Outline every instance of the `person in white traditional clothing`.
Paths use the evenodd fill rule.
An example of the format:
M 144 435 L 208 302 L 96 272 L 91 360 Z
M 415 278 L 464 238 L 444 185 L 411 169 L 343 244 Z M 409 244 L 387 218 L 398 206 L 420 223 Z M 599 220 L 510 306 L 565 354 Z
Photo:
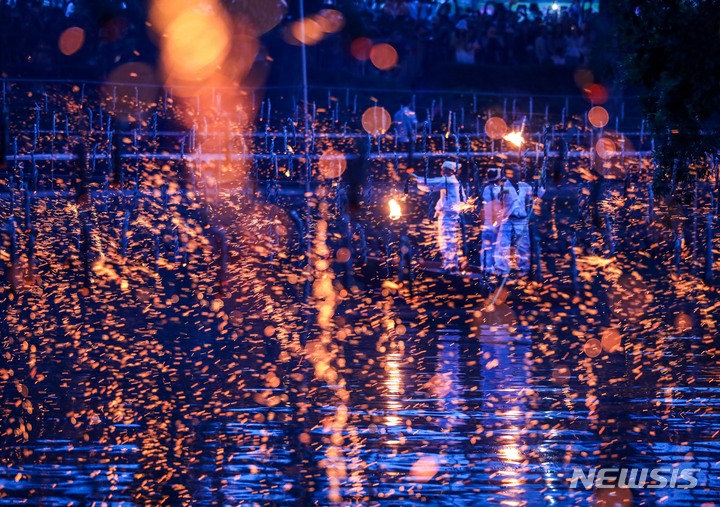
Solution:
M 438 229 L 437 243 L 442 257 L 442 268 L 448 271 L 459 271 L 460 263 L 458 251 L 459 233 L 459 220 L 463 202 L 461 187 L 456 175 L 461 166 L 456 162 L 445 161 L 442 166 L 442 176 L 437 178 L 421 178 L 411 172 L 411 176 L 417 180 L 418 189 L 425 192 L 440 191 L 440 196 L 435 207 L 435 215 L 437 219 Z
M 514 247 L 518 273 L 523 275 L 528 274 L 530 267 L 530 240 L 528 222 L 529 215 L 533 205 L 533 188 L 521 180 L 521 169 L 517 164 L 513 164 L 506 168 L 506 179 L 500 186 L 501 222 L 498 233 L 497 244 L 495 252 L 495 269 L 498 274 L 505 275 L 510 272 L 510 260 L 511 248 Z
M 493 273 L 495 269 L 494 262 L 494 258 L 497 239 L 499 229 L 502 222 L 502 213 L 503 209 L 500 200 L 501 187 L 499 183 L 500 181 L 500 169 L 496 168 L 489 168 L 487 175 L 486 182 L 482 190 L 483 221 L 481 237 L 482 244 L 481 249 L 481 266 L 486 272 Z

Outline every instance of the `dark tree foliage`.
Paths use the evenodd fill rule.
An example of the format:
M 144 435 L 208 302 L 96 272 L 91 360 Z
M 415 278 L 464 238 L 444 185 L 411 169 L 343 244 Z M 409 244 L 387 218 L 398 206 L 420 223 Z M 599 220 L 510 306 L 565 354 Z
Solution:
M 717 153 L 720 143 L 717 132 L 720 109 L 720 0 L 616 0 L 610 8 L 616 13 L 620 45 L 621 76 L 628 86 L 641 86 L 644 109 L 656 141 L 656 162 L 655 187 L 659 192 L 669 193 L 698 176 L 702 177 L 707 165 L 703 163 L 709 153 Z

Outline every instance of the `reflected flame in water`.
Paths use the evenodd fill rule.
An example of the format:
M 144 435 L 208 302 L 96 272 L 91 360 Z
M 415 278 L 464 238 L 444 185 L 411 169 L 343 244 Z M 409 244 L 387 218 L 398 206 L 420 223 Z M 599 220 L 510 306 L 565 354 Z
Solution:
M 518 488 L 526 483 L 526 479 L 522 474 L 522 470 L 521 465 L 527 460 L 522 453 L 518 441 L 517 432 L 521 431 L 515 427 L 509 427 L 508 431 L 514 432 L 513 434 L 505 435 L 501 438 L 502 444 L 498 451 L 498 456 L 502 462 L 510 465 L 498 472 L 502 484 L 506 489 L 505 493 L 509 496 L 514 496 L 522 494 L 522 490 Z M 512 504 L 512 502 L 504 501 L 503 504 Z
M 503 461 L 509 463 L 518 464 L 523 461 L 523 457 L 517 445 L 513 444 L 500 448 L 499 454 Z
M 433 478 L 438 472 L 440 468 L 440 464 L 437 456 L 422 456 L 412 465 L 408 479 L 413 482 L 427 482 Z
M 404 408 L 398 398 L 404 393 L 404 387 L 402 373 L 400 368 L 403 358 L 402 353 L 391 353 L 387 355 L 385 367 L 386 374 L 385 383 L 387 399 L 386 405 L 389 413 L 386 417 L 386 425 L 392 427 L 402 425 L 402 418 L 391 413 L 396 412 Z
M 385 384 L 388 390 L 388 394 L 393 395 L 399 395 L 403 393 L 402 384 L 402 376 L 400 368 L 402 357 L 401 353 L 389 353 L 386 365 L 386 371 L 388 375 Z

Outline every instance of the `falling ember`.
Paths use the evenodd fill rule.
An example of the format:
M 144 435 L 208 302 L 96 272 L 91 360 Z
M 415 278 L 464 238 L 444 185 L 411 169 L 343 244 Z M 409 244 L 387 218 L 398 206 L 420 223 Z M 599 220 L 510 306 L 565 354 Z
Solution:
M 607 126 L 609 122 L 609 113 L 604 107 L 600 106 L 595 106 L 589 110 L 588 115 L 588 119 L 593 126 L 597 128 L 603 128 Z
M 600 340 L 593 338 L 587 341 L 583 346 L 583 352 L 588 356 L 592 358 L 599 356 L 602 352 L 603 348 Z
M 557 384 L 561 385 L 565 385 L 569 383 L 571 375 L 571 372 L 569 368 L 565 366 L 558 366 L 553 369 L 551 379 Z
M 367 133 L 375 136 L 383 134 L 390 128 L 392 120 L 388 111 L 380 106 L 374 106 L 369 108 L 363 113 L 362 120 L 362 126 Z
M 421 456 L 412 466 L 408 478 L 410 481 L 424 483 L 422 482 L 427 482 L 433 478 L 441 469 L 436 456 Z
M 604 104 L 608 99 L 609 95 L 607 89 L 603 86 L 599 84 L 593 84 L 588 88 L 584 90 L 584 94 L 586 99 L 593 104 Z
M 621 335 L 619 331 L 615 329 L 607 329 L 602 332 L 602 336 L 601 341 L 603 350 L 606 352 L 623 352 L 622 344 L 622 340 Z
M 230 50 L 230 41 L 231 37 L 229 24 L 217 7 L 218 12 L 197 12 L 189 10 L 181 14 L 168 26 L 162 46 L 163 63 L 169 75 L 187 80 L 202 79 L 213 73 L 218 66 L 222 64 Z
M 79 27 L 72 27 L 65 30 L 61 35 L 59 41 L 59 48 L 62 53 L 67 56 L 71 56 L 81 49 L 85 40 L 85 31 Z
M 342 13 L 333 9 L 324 9 L 317 14 L 314 18 L 321 28 L 323 32 L 330 34 L 339 32 L 345 26 L 345 20 Z
M 400 205 L 394 198 L 389 201 L 389 218 L 392 220 L 396 220 L 400 219 L 402 215 L 402 211 Z
M 373 47 L 373 41 L 370 39 L 365 37 L 361 37 L 352 41 L 350 48 L 350 52 L 354 58 L 360 61 L 366 61 L 370 59 L 370 53 Z
M 594 76 L 591 70 L 584 68 L 578 68 L 574 73 L 574 80 L 576 85 L 583 90 L 588 89 L 593 85 L 594 81 Z
M 615 144 L 610 138 L 604 137 L 599 139 L 595 146 L 597 154 L 603 159 L 607 160 L 611 158 L 617 154 L 617 149 Z
M 167 28 L 169 24 L 173 21 L 183 12 L 193 7 L 191 0 L 156 0 L 151 3 L 148 15 L 148 20 L 150 25 L 157 34 L 162 34 Z
M 685 313 L 679 313 L 675 318 L 674 323 L 676 327 L 680 333 L 686 333 L 692 330 L 693 324 L 692 317 Z
M 485 132 L 488 137 L 492 139 L 497 140 L 501 139 L 507 134 L 508 130 L 507 124 L 502 118 L 498 117 L 493 117 L 488 119 L 485 125 Z
M 370 58 L 374 66 L 380 70 L 389 70 L 395 67 L 398 62 L 398 53 L 392 45 L 385 43 L 380 43 L 373 47 L 370 52 Z
M 315 19 L 307 18 L 305 19 L 296 21 L 291 27 L 290 32 L 294 40 L 299 44 L 314 45 L 321 41 L 325 34 L 320 24 Z
M 344 154 L 332 149 L 320 156 L 319 165 L 318 165 L 320 174 L 326 179 L 336 179 L 342 176 L 346 168 L 347 164 Z
M 340 263 L 344 263 L 348 262 L 351 258 L 351 253 L 349 249 L 344 247 L 341 247 L 336 253 L 336 261 Z
M 511 143 L 515 146 L 519 148 L 524 144 L 524 139 L 521 132 L 510 132 L 502 138 Z

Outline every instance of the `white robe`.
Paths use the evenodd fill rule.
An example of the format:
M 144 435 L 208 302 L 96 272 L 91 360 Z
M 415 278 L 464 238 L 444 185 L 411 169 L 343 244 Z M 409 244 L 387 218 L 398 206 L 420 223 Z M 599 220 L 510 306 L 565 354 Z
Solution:
M 533 199 L 533 191 L 531 186 L 524 182 L 519 182 L 517 190 L 510 182 L 505 182 L 502 188 L 504 192 L 500 199 L 502 206 L 502 221 L 498 232 L 497 245 L 495 252 L 495 268 L 499 274 L 507 274 L 510 270 L 510 260 L 511 248 L 515 246 L 515 252 L 517 268 L 521 273 L 527 273 L 530 268 L 530 240 L 528 224 L 528 211 Z
M 442 257 L 442 268 L 448 270 L 459 269 L 459 220 L 462 203 L 460 192 L 460 185 L 455 175 L 445 177 L 430 178 L 426 181 L 422 178 L 418 179 L 418 188 L 422 191 L 429 192 L 440 191 L 440 197 L 435 208 L 438 227 L 437 243 Z

